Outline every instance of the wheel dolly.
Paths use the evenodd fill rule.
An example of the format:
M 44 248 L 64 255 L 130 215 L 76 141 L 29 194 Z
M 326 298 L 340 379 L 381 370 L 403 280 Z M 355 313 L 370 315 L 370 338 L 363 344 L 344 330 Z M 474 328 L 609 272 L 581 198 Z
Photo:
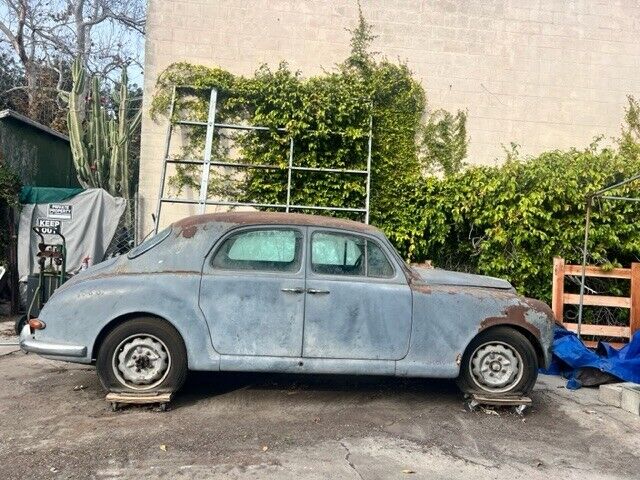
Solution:
M 516 396 L 494 397 L 472 393 L 465 396 L 466 400 L 466 404 L 470 411 L 474 411 L 482 406 L 514 407 L 514 411 L 519 415 L 523 415 L 527 408 L 531 407 L 532 403 L 531 398 L 524 396 Z
M 173 397 L 173 393 L 154 393 L 150 394 L 138 393 L 131 393 L 111 392 L 106 395 L 105 400 L 111 404 L 112 411 L 118 411 L 119 407 L 125 404 L 140 405 L 157 405 L 160 411 L 166 411 L 169 403 Z

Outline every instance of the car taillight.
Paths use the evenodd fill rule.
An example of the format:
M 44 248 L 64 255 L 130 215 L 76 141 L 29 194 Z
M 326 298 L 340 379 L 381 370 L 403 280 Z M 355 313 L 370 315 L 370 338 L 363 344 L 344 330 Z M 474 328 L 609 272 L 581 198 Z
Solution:
M 45 328 L 46 324 L 42 321 L 36 318 L 34 318 L 29 320 L 29 325 L 32 330 L 41 330 Z

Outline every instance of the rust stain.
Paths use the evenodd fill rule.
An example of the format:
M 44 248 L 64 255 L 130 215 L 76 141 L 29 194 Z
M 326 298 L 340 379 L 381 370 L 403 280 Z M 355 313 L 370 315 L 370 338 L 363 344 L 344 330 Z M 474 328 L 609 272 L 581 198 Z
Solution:
M 540 338 L 540 331 L 537 327 L 526 320 L 526 313 L 531 308 L 538 309 L 527 302 L 528 306 L 517 304 L 519 305 L 511 305 L 504 310 L 504 316 L 500 317 L 488 317 L 480 323 L 479 331 L 481 331 L 492 326 L 505 324 L 518 326 L 523 328 L 533 334 L 536 338 Z M 544 303 L 540 302 L 541 304 L 546 306 Z
M 179 231 L 178 236 L 182 236 L 186 239 L 192 238 L 198 230 L 198 226 L 196 225 L 189 225 L 187 226 L 182 226 L 181 230 Z
M 244 225 L 259 224 L 274 225 L 272 224 L 311 226 L 322 226 L 345 229 L 363 232 L 379 232 L 377 228 L 360 222 L 319 215 L 312 215 L 292 213 L 249 211 L 245 212 L 228 212 L 205 214 L 190 216 L 176 222 L 172 225 L 181 228 L 183 232 L 187 227 L 196 227 L 210 223 L 226 223 Z
M 431 294 L 432 292 L 431 288 L 426 283 L 420 282 L 411 281 L 409 285 L 411 289 L 413 291 L 425 294 Z

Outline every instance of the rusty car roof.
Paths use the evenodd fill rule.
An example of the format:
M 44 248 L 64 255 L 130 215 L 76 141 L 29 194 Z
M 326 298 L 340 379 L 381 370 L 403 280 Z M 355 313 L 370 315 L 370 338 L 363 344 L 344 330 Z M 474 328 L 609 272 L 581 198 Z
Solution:
M 241 225 L 285 225 L 318 226 L 343 229 L 367 233 L 381 233 L 378 228 L 360 222 L 332 217 L 319 215 L 313 215 L 294 213 L 268 212 L 252 211 L 234 211 L 230 212 L 225 212 L 213 213 L 190 216 L 177 221 L 173 225 L 177 227 L 186 228 L 212 223 L 227 223 Z

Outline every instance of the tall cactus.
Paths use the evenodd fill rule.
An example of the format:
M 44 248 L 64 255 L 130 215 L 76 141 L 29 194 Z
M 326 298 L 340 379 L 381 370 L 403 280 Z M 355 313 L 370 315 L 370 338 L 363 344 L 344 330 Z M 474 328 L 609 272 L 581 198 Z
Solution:
M 100 104 L 100 83 L 97 77 L 92 78 L 91 89 L 90 108 L 86 115 L 78 107 L 78 97 L 84 92 L 85 78 L 85 71 L 81 62 L 77 58 L 72 67 L 73 86 L 68 98 L 68 127 L 72 154 L 80 184 L 86 188 L 103 188 L 113 195 L 129 199 L 134 196 L 129 177 L 129 149 L 133 136 L 141 121 L 141 111 L 139 111 L 129 120 L 130 101 L 127 87 L 128 83 L 127 72 L 123 69 L 119 91 L 115 99 L 118 104 L 118 111 L 115 116 Z

